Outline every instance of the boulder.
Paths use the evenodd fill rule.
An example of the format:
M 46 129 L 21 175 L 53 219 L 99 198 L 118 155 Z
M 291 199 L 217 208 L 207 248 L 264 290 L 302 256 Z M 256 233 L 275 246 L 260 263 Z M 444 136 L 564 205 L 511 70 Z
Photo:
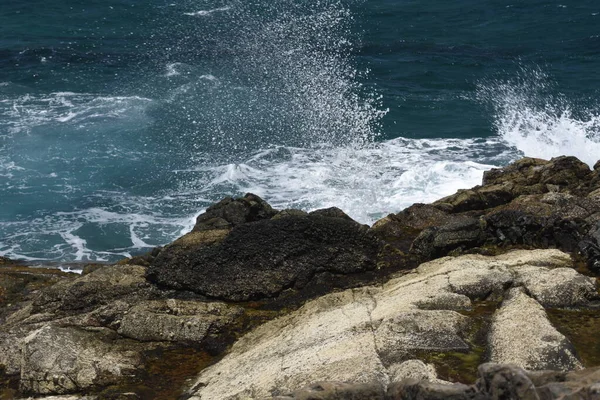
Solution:
M 467 216 L 454 218 L 447 223 L 440 226 L 431 227 L 424 230 L 419 235 L 412 243 L 411 251 L 424 259 L 428 260 L 440 257 L 446 255 L 452 251 L 459 250 L 463 250 L 474 247 L 478 247 L 484 243 L 485 237 L 480 220 Z
M 180 290 L 188 290 L 210 298 L 238 301 L 276 297 L 287 289 L 301 290 L 310 284 L 310 290 L 322 293 L 333 287 L 352 286 L 353 275 L 375 270 L 379 242 L 366 226 L 361 225 L 336 211 L 330 210 L 303 215 L 294 213 L 283 217 L 257 220 L 236 225 L 230 231 L 222 230 L 193 231 L 190 235 L 219 235 L 218 239 L 209 241 L 204 237 L 199 240 L 195 237 L 185 236 L 162 250 L 148 270 L 148 279 L 161 287 Z
M 182 342 L 196 345 L 203 342 L 210 334 L 215 341 L 219 335 L 224 333 L 226 327 L 235 323 L 236 319 L 241 317 L 244 312 L 243 308 L 229 305 L 223 303 L 188 301 L 173 299 L 164 300 L 144 301 L 137 304 L 127 311 L 120 323 L 118 333 L 124 336 L 141 341 L 157 341 Z
M 218 363 L 202 371 L 188 394 L 191 399 L 239 399 L 289 395 L 314 382 L 327 381 L 342 381 L 386 387 L 396 381 L 411 377 L 428 379 L 432 384 L 417 393 L 459 393 L 465 387 L 439 389 L 436 385 L 441 383 L 429 367 L 405 362 L 433 355 L 432 362 L 459 354 L 476 359 L 474 338 L 487 335 L 486 326 L 466 313 L 474 307 L 471 299 L 484 299 L 489 296 L 502 297 L 506 289 L 514 285 L 528 283 L 517 281 L 521 269 L 555 270 L 573 265 L 570 256 L 557 250 L 537 250 L 533 251 L 517 251 L 494 257 L 475 255 L 442 258 L 423 264 L 409 273 L 394 278 L 384 284 L 330 294 L 308 302 L 298 310 L 260 326 L 237 341 L 226 356 Z M 535 301 L 519 291 L 511 297 L 496 314 L 489 342 L 495 360 L 515 362 L 538 369 L 552 367 L 565 369 L 581 367 L 567 340 L 553 328 L 545 317 L 543 308 Z M 420 371 L 413 376 L 405 371 L 418 367 Z M 527 299 L 516 298 L 519 293 Z
M 543 370 L 547 369 L 560 370 L 570 370 L 583 368 L 576 355 L 573 347 L 566 337 L 557 331 L 549 321 L 543 308 L 538 302 L 526 295 L 521 288 L 515 288 L 510 290 L 500 309 L 494 315 L 488 339 L 490 355 L 490 361 L 497 363 L 513 364 L 525 369 L 534 370 Z
M 23 340 L 20 385 L 21 391 L 25 393 L 46 394 L 66 394 L 87 391 L 95 387 L 121 382 L 134 376 L 143 365 L 135 342 L 119 340 L 111 330 L 103 329 L 91 331 L 49 325 L 33 332 Z
M 52 286 L 41 292 L 33 301 L 34 312 L 78 312 L 92 309 L 99 306 L 107 304 L 117 299 L 134 298 L 146 298 L 155 290 L 145 278 L 146 270 L 143 266 L 129 265 L 114 265 L 100 268 L 88 274 L 81 276 L 74 280 L 64 281 Z
M 258 196 L 249 193 L 242 198 L 234 199 L 230 197 L 226 198 L 211 206 L 203 213 L 197 217 L 193 232 L 208 230 L 218 230 L 229 229 L 242 224 L 271 218 L 278 212 Z

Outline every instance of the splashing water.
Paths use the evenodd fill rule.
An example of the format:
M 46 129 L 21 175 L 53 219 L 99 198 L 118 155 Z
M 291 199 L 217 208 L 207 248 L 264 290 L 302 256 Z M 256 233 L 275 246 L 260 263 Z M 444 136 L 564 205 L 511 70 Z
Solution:
M 508 81 L 499 81 L 480 85 L 478 95 L 480 100 L 491 103 L 494 109 L 494 126 L 499 135 L 508 145 L 516 147 L 525 156 L 547 159 L 563 155 L 572 155 L 593 166 L 600 157 L 600 113 L 596 110 L 588 108 L 580 108 L 576 110 L 564 96 L 550 95 L 552 85 L 547 75 L 538 69 L 522 69 L 517 77 Z

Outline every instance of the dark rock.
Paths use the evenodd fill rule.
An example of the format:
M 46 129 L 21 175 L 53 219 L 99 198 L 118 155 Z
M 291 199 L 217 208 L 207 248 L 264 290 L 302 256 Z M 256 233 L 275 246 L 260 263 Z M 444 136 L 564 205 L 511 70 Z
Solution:
M 340 209 L 336 207 L 332 207 L 325 209 L 321 209 L 310 212 L 309 215 L 327 217 L 335 218 L 339 218 L 354 222 L 355 222 L 353 219 L 346 214 Z
M 599 170 L 600 170 L 600 160 L 599 160 L 594 164 L 593 169 L 594 171 Z
M 48 312 L 52 310 L 66 312 L 80 310 L 86 310 L 106 304 L 115 300 L 130 297 L 136 299 L 140 298 L 145 299 L 155 290 L 145 279 L 145 268 L 141 266 L 121 265 L 105 266 L 78 278 L 78 279 L 60 282 L 40 292 L 33 302 L 33 312 Z
M 456 213 L 474 210 L 482 210 L 498 206 L 509 202 L 515 197 L 512 192 L 513 185 L 509 183 L 485 186 L 479 186 L 472 189 L 464 190 L 460 190 L 455 194 L 436 201 L 434 205 L 452 213 Z
M 586 237 L 581 240 L 578 244 L 578 248 L 581 253 L 585 258 L 587 262 L 588 268 L 594 272 L 600 273 L 600 220 L 591 228 Z
M 5 257 L 0 256 L 0 265 L 5 265 L 12 264 L 15 262 L 10 259 Z
M 478 246 L 484 243 L 485 237 L 480 221 L 478 219 L 466 216 L 458 216 L 449 222 L 443 225 L 425 229 L 414 241 L 410 251 L 425 259 L 431 259 L 443 256 L 454 250 L 466 249 Z
M 567 190 L 573 194 L 577 194 L 586 188 L 586 181 L 590 178 L 591 172 L 588 165 L 573 157 L 562 156 L 553 159 L 549 161 L 531 158 L 524 158 L 506 167 L 498 169 L 493 169 L 484 173 L 483 185 L 494 185 L 506 183 L 514 184 L 513 191 L 514 196 L 526 194 L 537 194 L 552 191 L 553 187 L 547 185 L 556 185 L 556 189 L 559 191 Z
M 385 390 L 378 384 L 369 384 L 365 383 L 361 384 L 354 384 L 339 382 L 318 382 L 307 387 L 296 391 L 290 394 L 273 397 L 272 400 L 386 400 Z
M 433 226 L 439 225 L 449 221 L 452 217 L 445 212 L 431 205 L 421 204 L 415 204 L 396 214 L 391 214 L 384 218 L 378 221 L 373 225 L 372 230 L 379 238 L 403 252 L 408 252 L 413 241 L 423 229 Z
M 445 384 L 435 383 L 425 380 L 407 379 L 400 382 L 392 384 L 388 389 L 386 399 L 391 400 L 468 400 L 477 398 L 475 391 L 472 387 L 462 384 Z
M 375 270 L 378 241 L 368 228 L 346 218 L 317 215 L 290 215 L 284 218 L 264 219 L 235 226 L 231 231 L 216 230 L 204 232 L 192 232 L 191 235 L 219 233 L 218 240 L 209 241 L 204 237 L 198 239 L 185 236 L 164 249 L 149 268 L 148 279 L 163 287 L 189 290 L 208 297 L 239 301 L 277 296 L 287 288 L 302 289 L 321 274 L 327 273 L 339 276 Z M 334 279 L 326 284 L 333 288 L 339 284 L 339 279 Z
M 524 370 L 515 366 L 487 363 L 479 366 L 478 371 L 480 377 L 476 385 L 480 393 L 484 394 L 488 399 L 510 399 L 537 400 L 538 398 L 534 385 L 527 375 Z
M 197 217 L 196 224 L 193 229 L 193 232 L 217 229 L 229 229 L 242 224 L 272 218 L 277 212 L 268 204 L 258 196 L 249 193 L 242 198 L 233 199 L 229 197 L 224 199 L 218 203 L 209 207 L 206 212 Z

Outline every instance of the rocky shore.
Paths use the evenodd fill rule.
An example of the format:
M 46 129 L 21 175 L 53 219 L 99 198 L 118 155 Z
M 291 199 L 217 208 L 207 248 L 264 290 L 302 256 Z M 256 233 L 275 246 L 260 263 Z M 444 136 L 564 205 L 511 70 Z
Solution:
M 0 399 L 189 399 L 202 400 L 249 399 L 298 400 L 371 399 L 375 400 L 494 399 L 600 399 L 600 295 L 597 288 L 600 271 L 600 162 L 592 169 L 574 157 L 560 157 L 549 161 L 525 158 L 506 167 L 485 172 L 482 184 L 429 204 L 417 204 L 380 220 L 371 227 L 357 223 L 337 208 L 313 211 L 276 210 L 256 195 L 223 199 L 198 217 L 194 230 L 161 249 L 111 265 L 88 265 L 80 275 L 26 266 L 0 257 Z

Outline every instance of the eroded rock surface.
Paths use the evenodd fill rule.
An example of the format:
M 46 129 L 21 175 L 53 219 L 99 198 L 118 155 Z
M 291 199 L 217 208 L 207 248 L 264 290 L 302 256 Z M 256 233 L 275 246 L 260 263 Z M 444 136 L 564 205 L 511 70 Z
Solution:
M 530 158 L 524 158 L 508 166 L 485 172 L 482 186 L 459 191 L 455 194 L 439 200 L 430 205 L 414 205 L 399 213 L 390 215 L 375 224 L 373 230 L 381 238 L 400 251 L 407 252 L 418 256 L 424 261 L 447 255 L 472 252 L 493 252 L 506 247 L 558 248 L 564 251 L 582 253 L 592 271 L 600 271 L 600 224 L 600 170 L 591 171 L 586 164 L 573 157 L 558 157 L 549 161 Z
M 528 357 L 503 358 L 520 366 L 535 369 L 572 369 L 581 366 L 572 352 L 566 363 L 560 351 L 549 352 L 550 348 L 569 350 L 569 342 L 550 326 L 539 303 L 520 290 L 529 291 L 526 280 L 519 278 L 523 272 L 536 269 L 540 272 L 569 267 L 572 262 L 568 255 L 557 250 L 538 250 L 534 251 L 517 251 L 494 257 L 471 255 L 439 259 L 422 265 L 410 273 L 391 280 L 382 286 L 361 288 L 328 295 L 309 302 L 297 311 L 261 326 L 235 343 L 230 353 L 217 364 L 204 370 L 190 392 L 195 400 L 260 398 L 294 391 L 312 382 L 334 380 L 361 383 L 374 383 L 386 387 L 399 377 L 399 364 L 431 354 L 450 353 L 468 354 L 473 350 L 475 333 L 472 328 L 475 323 L 464 311 L 471 310 L 474 300 L 501 297 L 510 286 L 524 285 L 510 296 L 494 318 L 493 348 L 500 348 L 499 343 L 507 347 L 531 346 Z M 596 297 L 595 293 L 588 292 L 581 298 L 565 298 L 564 305 L 582 304 Z M 580 291 L 593 283 L 587 279 L 570 281 L 572 291 Z M 507 313 L 516 310 L 509 320 L 520 319 L 523 323 L 505 325 Z M 553 336 L 551 346 L 535 345 L 550 340 L 550 332 Z M 519 340 L 525 335 L 536 339 L 529 342 Z M 499 335 L 502 329 L 509 329 L 511 334 Z M 556 288 L 566 283 L 555 282 Z
M 302 289 L 308 286 L 312 290 L 326 292 L 327 288 L 343 286 L 345 282 L 353 280 L 352 275 L 375 270 L 379 242 L 366 226 L 358 224 L 340 211 L 331 209 L 312 213 L 287 213 L 277 216 L 257 196 L 247 195 L 244 199 L 229 200 L 199 217 L 199 223 L 192 232 L 162 250 L 148 269 L 148 279 L 164 288 L 189 290 L 211 298 L 240 301 L 275 297 L 287 289 Z M 248 198 L 252 198 L 261 211 L 254 216 Z M 230 207 L 240 213 L 239 218 L 230 216 Z

